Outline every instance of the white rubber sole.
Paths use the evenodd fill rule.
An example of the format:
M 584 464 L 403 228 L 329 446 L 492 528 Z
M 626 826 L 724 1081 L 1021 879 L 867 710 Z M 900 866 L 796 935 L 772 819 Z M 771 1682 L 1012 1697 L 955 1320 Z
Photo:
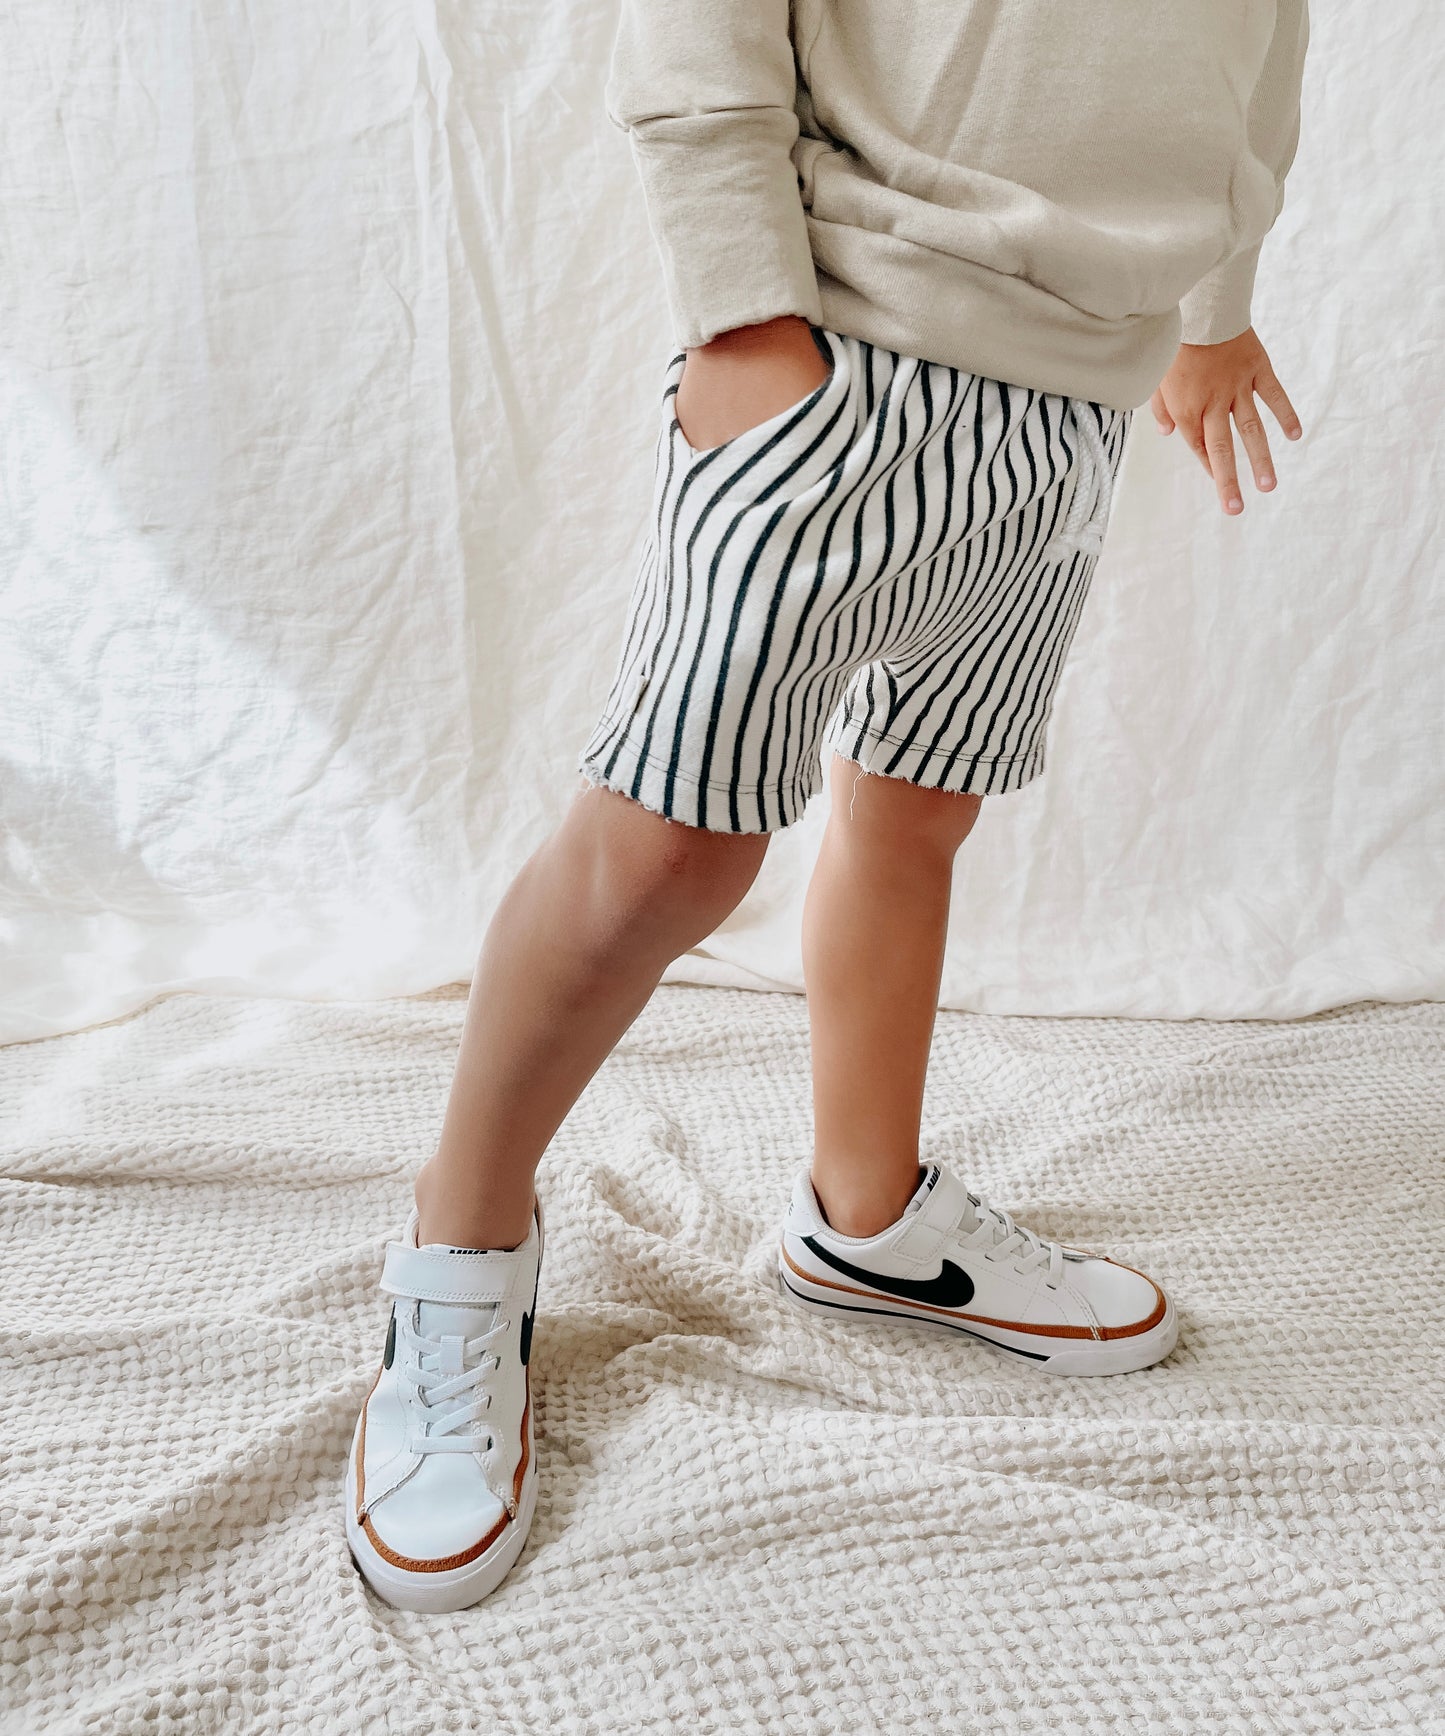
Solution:
M 991 1330 L 974 1323 L 921 1314 L 904 1304 L 894 1304 L 883 1294 L 874 1294 L 854 1302 L 832 1287 L 815 1286 L 796 1271 L 779 1267 L 775 1274 L 778 1288 L 792 1305 L 812 1315 L 851 1316 L 864 1320 L 886 1318 L 922 1328 L 964 1335 L 1002 1353 L 1010 1359 L 1052 1374 L 1095 1376 L 1136 1372 L 1166 1357 L 1177 1343 L 1178 1329 L 1173 1300 L 1167 1298 L 1164 1318 L 1148 1332 L 1117 1340 L 1050 1340 L 1037 1335 Z
M 347 1536 L 352 1555 L 364 1580 L 378 1596 L 393 1607 L 426 1613 L 444 1613 L 468 1607 L 484 1599 L 501 1583 L 523 1550 L 531 1525 L 537 1497 L 537 1471 L 529 1417 L 528 1462 L 516 1516 L 487 1551 L 462 1567 L 436 1572 L 413 1572 L 396 1567 L 379 1554 L 356 1519 L 355 1439 L 348 1460 L 345 1488 Z

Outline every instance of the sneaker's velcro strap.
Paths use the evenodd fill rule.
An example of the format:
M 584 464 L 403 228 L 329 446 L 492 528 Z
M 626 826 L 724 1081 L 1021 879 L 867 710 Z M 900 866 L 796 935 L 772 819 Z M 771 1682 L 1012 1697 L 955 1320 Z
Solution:
M 387 1293 L 424 1302 L 459 1305 L 483 1305 L 505 1301 L 516 1289 L 521 1261 L 517 1254 L 453 1254 L 431 1249 L 419 1250 L 395 1242 L 387 1244 L 380 1286 Z
M 950 1231 L 964 1213 L 969 1193 L 963 1182 L 946 1168 L 941 1168 L 936 1181 L 917 1211 L 909 1215 L 892 1241 L 893 1250 L 914 1259 L 932 1259 L 944 1235 Z

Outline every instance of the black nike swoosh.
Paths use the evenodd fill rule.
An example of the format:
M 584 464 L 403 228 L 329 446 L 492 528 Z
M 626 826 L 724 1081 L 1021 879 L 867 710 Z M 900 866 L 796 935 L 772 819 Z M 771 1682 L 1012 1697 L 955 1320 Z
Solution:
M 384 1352 L 383 1369 L 389 1369 L 393 1366 L 396 1340 L 396 1322 L 395 1303 L 393 1305 Z
M 962 1308 L 973 1298 L 975 1287 L 969 1275 L 955 1263 L 945 1259 L 937 1276 L 924 1280 L 905 1279 L 878 1273 L 851 1264 L 832 1252 L 810 1235 L 800 1239 L 812 1253 L 832 1268 L 878 1291 L 943 1308 Z
M 531 1310 L 523 1314 L 520 1332 L 520 1360 L 523 1366 L 528 1365 L 536 1310 L 537 1289 L 540 1277 L 540 1260 L 537 1279 L 534 1283 L 534 1293 Z
M 826 1307 L 853 1317 L 862 1313 L 897 1322 L 901 1317 L 889 1310 L 861 1308 L 851 1304 L 832 1302 L 820 1297 L 808 1295 L 798 1289 L 784 1275 L 783 1282 L 790 1292 L 813 1307 Z M 944 1319 L 937 1322 L 940 1327 L 972 1337 L 998 1351 L 1035 1361 L 1048 1362 L 1048 1353 L 1030 1352 L 975 1331 L 954 1321 Z

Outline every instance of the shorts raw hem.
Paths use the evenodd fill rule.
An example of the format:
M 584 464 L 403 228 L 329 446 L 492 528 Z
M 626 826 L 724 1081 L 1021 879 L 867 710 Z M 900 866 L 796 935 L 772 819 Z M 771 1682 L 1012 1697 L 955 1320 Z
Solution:
M 904 744 L 882 732 L 850 725 L 845 718 L 839 726 L 829 728 L 824 737 L 829 747 L 841 757 L 859 766 L 867 774 L 893 777 L 921 787 L 961 794 L 998 795 L 1015 792 L 1044 772 L 1046 761 L 1046 744 L 1042 739 L 1025 754 L 1009 755 L 970 754 Z
M 609 720 L 603 719 L 591 739 L 604 738 L 598 747 L 583 750 L 576 767 L 589 785 L 620 794 L 661 817 L 702 830 L 733 835 L 758 835 L 783 830 L 800 820 L 808 802 L 821 789 L 821 773 L 810 783 L 802 778 L 788 789 L 754 785 L 738 786 L 711 780 L 704 782 L 680 769 L 669 772 L 668 764 L 652 754 L 641 754 L 628 746 L 624 737 L 617 770 L 610 774 L 602 768 L 617 745 L 615 736 L 604 736 Z M 741 811 L 741 824 L 731 824 L 731 808 L 735 802 Z M 769 823 L 759 820 L 759 797 Z M 705 803 L 701 800 L 704 790 L 710 799 Z

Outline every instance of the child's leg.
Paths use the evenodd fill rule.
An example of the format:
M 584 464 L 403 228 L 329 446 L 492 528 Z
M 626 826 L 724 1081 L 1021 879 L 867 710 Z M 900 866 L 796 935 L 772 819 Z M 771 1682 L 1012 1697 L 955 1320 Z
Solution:
M 926 789 L 898 778 L 868 774 L 840 755 L 830 765 L 831 814 L 804 908 L 804 960 L 812 1038 L 815 1126 L 814 1187 L 831 1226 L 847 1236 L 872 1236 L 897 1219 L 918 1184 L 918 1144 L 925 1077 L 942 968 L 954 856 L 978 816 L 980 796 Z
M 667 820 L 614 791 L 591 787 L 577 795 L 560 829 L 527 861 L 492 917 L 473 980 L 454 1079 L 437 1151 L 417 1176 L 418 1240 L 475 1247 L 512 1248 L 527 1236 L 531 1219 L 534 1173 L 543 1150 L 589 1080 L 646 1003 L 668 963 L 714 930 L 742 899 L 763 860 L 768 836 L 718 834 Z
M 831 767 L 833 809 L 805 910 L 805 964 L 813 1038 L 816 1141 L 813 1165 L 797 1175 L 778 1250 L 780 1285 L 796 1304 L 829 1320 L 908 1320 L 981 1339 L 1037 1369 L 1068 1375 L 1118 1374 L 1146 1368 L 1168 1355 L 1177 1340 L 1177 1315 L 1167 1295 L 1148 1275 L 1105 1256 L 1043 1238 L 976 1193 L 941 1163 L 918 1164 L 920 1109 L 940 978 L 954 854 L 976 818 L 981 797 L 973 793 L 947 793 L 882 774 L 869 774 L 840 754 Z

